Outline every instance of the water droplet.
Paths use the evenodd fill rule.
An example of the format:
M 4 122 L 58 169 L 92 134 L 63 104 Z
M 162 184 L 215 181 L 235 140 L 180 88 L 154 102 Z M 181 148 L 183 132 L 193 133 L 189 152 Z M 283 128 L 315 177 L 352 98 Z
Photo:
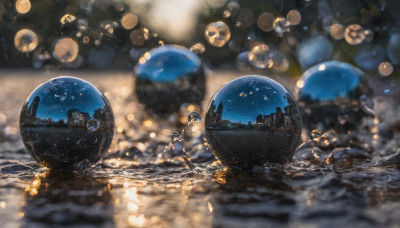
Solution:
M 269 13 L 263 13 L 258 17 L 257 21 L 257 25 L 261 30 L 265 32 L 269 32 L 273 30 L 273 25 L 275 18 L 275 16 L 273 14 Z
M 16 5 L 15 3 L 15 7 L 18 13 L 23 14 L 27 13 L 29 12 L 31 8 L 31 4 L 29 0 L 17 0 Z
M 264 44 L 259 44 L 252 49 L 249 54 L 249 61 L 256 67 L 262 69 L 267 67 L 269 68 L 273 65 L 272 60 L 270 56 L 270 53 L 268 45 Z
M 205 52 L 205 48 L 204 44 L 200 43 L 197 43 L 193 45 L 190 49 L 190 51 L 194 52 L 196 54 L 201 54 Z
M 280 35 L 282 35 L 282 34 L 290 31 L 290 25 L 289 21 L 282 17 L 279 17 L 274 20 L 273 25 L 275 32 L 276 32 Z
M 301 15 L 299 11 L 295 10 L 291 10 L 291 12 L 290 10 L 286 17 L 288 21 L 290 24 L 291 25 L 298 25 L 301 21 Z
M 392 74 L 393 72 L 393 67 L 391 63 L 389 62 L 383 62 L 381 63 L 380 63 L 378 67 L 379 73 L 383 76 L 388 76 Z
M 69 14 L 65 14 L 62 18 L 61 16 L 60 22 L 62 25 L 66 25 L 65 24 L 74 22 L 76 19 L 77 18 L 73 15 Z
M 216 47 L 221 47 L 225 45 L 229 40 L 231 35 L 230 32 L 229 27 L 224 23 L 220 21 L 216 22 L 214 22 L 207 25 L 205 29 L 205 37 L 208 42 L 212 45 Z
M 346 28 L 344 36 L 346 41 L 351 45 L 357 45 L 363 42 L 365 38 L 365 35 L 364 30 L 361 25 L 357 24 L 353 24 L 351 25 L 350 25 Z
M 343 25 L 341 24 L 339 24 L 335 23 L 337 24 L 332 24 L 330 27 L 330 34 L 334 39 L 339 40 L 343 38 L 344 36 L 344 31 L 345 29 Z
M 188 125 L 190 126 L 194 126 L 198 124 L 201 120 L 202 119 L 200 114 L 196 112 L 191 112 L 188 116 Z
M 38 43 L 39 41 L 37 36 L 36 33 L 31 30 L 27 29 L 22 29 L 17 32 L 14 39 L 14 44 L 17 49 L 21 52 L 25 53 L 32 52 L 38 45 Z
M 131 13 L 128 13 L 124 15 L 121 20 L 121 24 L 124 29 L 129 30 L 133 28 L 137 25 L 138 21 L 138 17 L 135 15 Z
M 100 126 L 100 121 L 99 121 L 96 119 L 90 119 L 87 123 L 87 127 L 88 131 L 93 132 L 98 130 Z
M 173 132 L 171 135 L 171 140 L 173 143 L 177 142 L 182 141 L 183 137 L 182 136 L 179 132 Z
M 74 61 L 78 54 L 79 49 L 78 45 L 73 39 L 69 38 L 62 38 L 58 40 L 57 39 L 55 46 L 54 45 L 53 55 L 55 58 L 61 62 L 65 63 L 66 62 L 70 62 Z

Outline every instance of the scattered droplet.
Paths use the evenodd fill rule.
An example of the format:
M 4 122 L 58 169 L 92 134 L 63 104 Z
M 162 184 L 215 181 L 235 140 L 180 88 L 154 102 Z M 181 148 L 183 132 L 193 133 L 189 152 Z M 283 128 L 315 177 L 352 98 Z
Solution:
M 268 32 L 272 31 L 274 27 L 273 26 L 275 18 L 275 16 L 273 14 L 269 13 L 263 13 L 258 17 L 257 21 L 257 25 L 261 30 L 265 32 Z
M 182 141 L 183 137 L 182 136 L 179 132 L 173 132 L 171 135 L 171 140 L 173 143 L 177 142 Z
M 299 11 L 295 10 L 291 10 L 291 12 L 290 10 L 286 17 L 288 22 L 291 24 L 289 25 L 298 25 L 301 21 L 301 15 Z
M 129 30 L 133 28 L 137 25 L 138 21 L 138 17 L 135 15 L 131 13 L 128 13 L 124 15 L 121 20 L 121 24 L 124 29 Z
M 17 0 L 15 6 L 17 12 L 21 14 L 24 14 L 29 12 L 31 8 L 31 4 L 30 0 Z
M 204 44 L 200 43 L 197 43 L 193 45 L 192 46 L 190 49 L 190 51 L 194 52 L 196 54 L 201 54 L 205 52 L 205 48 Z
M 221 47 L 225 45 L 229 40 L 231 35 L 230 32 L 229 28 L 224 22 L 218 21 L 219 22 L 214 22 L 207 25 L 205 29 L 205 37 L 208 42 L 212 45 L 216 47 Z
M 344 35 L 345 28 L 344 27 L 342 24 L 338 24 L 336 23 L 330 26 L 330 34 L 332 37 L 333 38 L 337 40 L 343 39 Z
M 21 52 L 25 53 L 32 52 L 38 45 L 38 43 L 39 41 L 37 36 L 36 33 L 31 30 L 27 29 L 22 29 L 17 32 L 14 39 L 14 44 L 17 49 Z
M 364 29 L 363 29 L 361 25 L 357 24 L 354 24 L 347 26 L 344 36 L 347 43 L 348 43 L 351 45 L 356 45 L 360 44 L 364 41 L 365 37 Z
M 190 126 L 194 126 L 198 124 L 201 120 L 202 119 L 200 114 L 196 112 L 191 112 L 188 116 L 188 125 Z
M 98 130 L 100 126 L 100 121 L 99 121 L 96 119 L 91 119 L 87 122 L 87 126 L 86 124 L 88 131 L 93 132 Z
M 279 34 L 279 35 L 283 35 L 282 34 L 290 31 L 290 24 L 288 20 L 282 17 L 279 17 L 274 20 L 273 25 L 275 32 Z
M 70 38 L 62 38 L 58 40 L 57 39 L 55 46 L 54 45 L 53 55 L 55 58 L 61 62 L 70 62 L 74 61 L 78 54 L 79 50 L 78 44 L 72 39 Z
M 389 62 L 382 62 L 378 67 L 379 73 L 383 76 L 388 76 L 392 74 L 393 72 L 393 67 L 391 63 Z
M 69 14 L 65 14 L 60 20 L 60 22 L 62 25 L 66 25 L 65 24 L 74 22 L 76 19 L 77 18 L 73 15 Z

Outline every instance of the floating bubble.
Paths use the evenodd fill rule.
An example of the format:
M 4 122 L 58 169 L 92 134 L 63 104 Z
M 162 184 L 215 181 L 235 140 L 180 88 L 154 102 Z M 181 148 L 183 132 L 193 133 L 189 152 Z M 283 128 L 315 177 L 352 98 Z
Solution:
M 30 0 L 17 0 L 15 4 L 16 11 L 21 14 L 25 14 L 29 12 L 31 8 L 31 4 Z
M 182 136 L 179 132 L 173 132 L 171 135 L 171 140 L 173 143 L 177 142 L 182 141 L 183 137 Z
M 273 27 L 276 33 L 278 33 L 279 35 L 283 35 L 282 34 L 290 31 L 290 24 L 288 20 L 282 17 L 278 17 L 274 20 L 273 25 Z
M 287 21 L 291 24 L 289 25 L 298 25 L 301 21 L 301 15 L 299 11 L 295 10 L 291 10 L 291 12 L 290 10 L 286 17 Z
M 391 34 L 390 39 L 386 47 L 386 52 L 388 57 L 390 61 L 393 65 L 399 65 L 400 63 L 400 34 L 399 32 L 395 32 Z
M 343 25 L 341 24 L 335 23 L 330 26 L 330 34 L 334 39 L 339 40 L 344 38 L 344 33 L 345 29 Z
M 351 45 L 357 45 L 362 43 L 365 39 L 365 35 L 364 30 L 361 25 L 357 24 L 353 24 L 346 27 L 345 32 L 344 36 L 347 43 Z
M 383 62 L 385 58 L 385 52 L 383 48 L 381 46 L 372 44 L 367 44 L 360 47 L 362 48 L 354 55 L 354 60 L 358 66 L 365 70 L 376 70 L 381 62 Z
M 298 60 L 300 64 L 303 69 L 307 69 L 309 67 L 321 62 L 331 60 L 333 53 L 333 47 L 330 41 L 324 36 L 317 36 L 309 38 L 299 45 L 298 44 L 297 50 Z
M 273 14 L 269 13 L 263 13 L 258 17 L 257 21 L 257 25 L 261 30 L 265 32 L 269 32 L 273 30 L 274 28 L 273 23 L 274 25 L 275 16 Z
M 223 13 L 223 17 L 225 18 L 229 18 L 231 16 L 231 12 L 229 10 L 225 10 Z
M 17 49 L 21 52 L 25 53 L 32 52 L 38 45 L 38 43 L 39 41 L 37 36 L 36 33 L 31 30 L 27 29 L 20 29 L 16 34 L 14 40 L 14 44 Z
M 239 3 L 235 1 L 232 1 L 228 3 L 227 6 L 227 10 L 231 12 L 232 13 L 236 12 L 240 9 L 240 5 Z
M 373 31 L 372 31 L 368 29 L 364 31 L 365 38 L 365 42 L 370 42 L 374 39 L 374 35 Z
M 145 34 L 145 33 L 143 29 L 136 29 L 131 32 L 129 38 L 130 36 L 131 43 L 136 46 L 141 46 L 145 44 L 145 39 L 146 41 Z
M 270 51 L 268 45 L 264 44 L 260 44 L 260 45 L 255 46 L 250 52 L 248 57 L 250 62 L 256 67 L 261 69 L 266 68 L 266 67 L 271 68 L 273 64 L 272 60 L 270 56 Z
M 205 48 L 204 44 L 200 43 L 197 43 L 191 46 L 193 47 L 190 48 L 190 52 L 191 51 L 196 54 L 201 54 L 205 52 Z
M 202 119 L 200 114 L 196 112 L 191 112 L 188 116 L 188 125 L 190 126 L 194 126 L 201 122 L 201 118 Z
M 209 103 L 205 117 L 205 132 L 207 141 L 213 154 L 225 165 L 233 169 L 239 169 L 250 170 L 256 165 L 262 166 L 266 162 L 283 164 L 291 160 L 297 146 L 300 141 L 302 122 L 299 110 L 296 101 L 289 91 L 277 82 L 265 76 L 245 76 L 236 79 L 224 85 L 213 97 Z
M 77 20 L 77 25 L 78 29 L 82 31 L 86 31 L 88 28 L 88 20 L 84 18 L 81 18 Z
M 65 24 L 74 22 L 76 19 L 77 18 L 73 15 L 69 14 L 65 14 L 60 20 L 60 22 L 62 25 L 66 25 Z
M 138 17 L 135 15 L 131 13 L 128 13 L 124 15 L 121 20 L 121 24 L 124 29 L 129 30 L 133 28 L 137 25 L 138 21 Z
M 88 44 L 90 41 L 90 37 L 86 36 L 85 35 L 82 39 L 82 41 L 84 44 Z
M 99 121 L 96 119 L 91 119 L 87 122 L 87 126 L 86 124 L 88 131 L 93 132 L 98 130 L 100 126 L 100 121 Z
M 380 63 L 378 68 L 379 72 L 382 76 L 388 76 L 392 74 L 394 69 L 393 68 L 392 64 L 389 62 L 383 62 L 381 63 Z
M 207 25 L 204 32 L 206 40 L 213 46 L 217 47 L 221 47 L 225 45 L 229 40 L 231 35 L 230 32 L 229 28 L 224 22 L 218 21 L 219 22 L 214 22 Z
M 79 50 L 78 44 L 72 39 L 70 38 L 62 38 L 58 40 L 57 40 L 55 45 L 54 47 L 53 54 L 54 58 L 55 58 L 61 62 L 65 63 L 66 62 L 70 62 L 74 61 L 78 54 Z

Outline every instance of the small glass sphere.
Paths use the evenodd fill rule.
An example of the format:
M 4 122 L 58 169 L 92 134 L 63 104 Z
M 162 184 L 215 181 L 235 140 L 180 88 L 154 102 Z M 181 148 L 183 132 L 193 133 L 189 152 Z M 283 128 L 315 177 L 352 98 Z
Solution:
M 16 34 L 14 40 L 14 44 L 15 46 L 20 52 L 25 53 L 32 52 L 38 46 L 39 40 L 36 34 L 36 33 L 31 30 L 27 29 L 20 29 Z
M 114 125 L 114 119 L 111 107 L 105 96 L 99 90 L 89 83 L 80 79 L 72 77 L 57 77 L 39 86 L 28 98 L 23 106 L 20 117 L 20 133 L 25 146 L 34 159 L 40 164 L 51 169 L 62 170 L 78 169 L 81 163 L 93 164 L 100 160 L 109 148 L 113 137 Z
M 302 110 L 304 125 L 310 129 L 322 128 L 322 130 L 334 129 L 337 130 L 347 130 L 357 125 L 357 124 L 365 114 L 361 109 L 360 104 L 360 98 L 363 94 L 369 96 L 371 92 L 362 71 L 350 64 L 336 61 L 331 61 L 316 65 L 305 71 L 300 79 L 296 84 L 296 89 L 298 101 Z
M 284 164 L 292 159 L 295 150 L 300 140 L 302 121 L 298 106 L 294 98 L 289 91 L 276 81 L 264 76 L 243 76 L 232 81 L 226 84 L 214 95 L 209 104 L 205 117 L 205 130 L 207 141 L 214 155 L 225 165 L 233 169 L 248 170 L 257 165 L 262 165 L 267 162 Z
M 225 45 L 229 40 L 231 35 L 229 28 L 224 22 L 219 21 L 215 22 L 214 22 L 207 25 L 204 32 L 206 40 L 213 46 L 217 47 L 221 47 Z
M 204 97 L 205 91 L 205 78 L 201 60 L 194 53 L 183 47 L 169 45 L 165 45 L 145 53 L 139 60 L 139 62 L 134 71 L 136 78 L 135 84 L 137 96 L 140 102 L 144 104 L 147 110 L 159 114 L 164 114 L 178 112 L 180 106 L 184 103 L 189 103 L 200 104 Z

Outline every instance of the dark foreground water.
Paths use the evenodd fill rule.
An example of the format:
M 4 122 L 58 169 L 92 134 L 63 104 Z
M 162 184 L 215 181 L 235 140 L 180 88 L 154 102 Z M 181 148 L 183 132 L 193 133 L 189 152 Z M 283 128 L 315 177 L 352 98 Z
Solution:
M 182 155 L 183 143 L 170 143 L 171 132 L 181 131 L 187 120 L 187 114 L 197 107 L 183 107 L 180 113 L 162 122 L 157 121 L 145 115 L 132 94 L 133 80 L 129 74 L 111 74 L 92 75 L 85 73 L 71 75 L 80 76 L 99 87 L 109 99 L 116 117 L 116 135 L 112 145 L 104 160 L 88 171 L 71 175 L 51 173 L 37 165 L 26 151 L 18 135 L 18 118 L 23 102 L 32 90 L 42 82 L 56 75 L 51 73 L 37 73 L 33 76 L 24 72 L 2 72 L 0 79 L 0 227 L 178 227 L 393 227 L 400 227 L 400 172 L 397 166 L 400 162 L 399 145 L 400 138 L 396 129 L 396 118 L 396 108 L 388 108 L 384 98 L 376 99 L 375 111 L 381 115 L 379 120 L 371 117 L 364 120 L 357 131 L 344 135 L 333 132 L 317 133 L 299 149 L 292 163 L 281 167 L 272 165 L 267 168 L 258 167 L 253 174 L 233 174 L 224 169 L 222 165 L 213 159 L 203 141 L 203 130 L 201 124 L 185 130 L 192 135 L 184 140 L 189 155 L 194 163 L 188 168 Z M 209 89 L 207 99 L 225 82 L 238 75 L 237 73 L 217 73 L 208 78 Z M 291 82 L 285 82 L 290 88 Z

